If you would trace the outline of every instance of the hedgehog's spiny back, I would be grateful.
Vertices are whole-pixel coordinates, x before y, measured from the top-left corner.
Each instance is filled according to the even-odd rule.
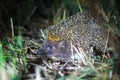
[[[49,31],[50,32],[53,34],[56,33],[60,35],[58,36],[62,39],[67,40],[67,41],[69,45],[69,41],[73,41],[72,42],[75,46],[79,46],[83,48],[85,49],[83,50],[88,50],[89,46],[91,45],[96,46],[97,49],[101,49],[103,52],[105,44],[107,35],[106,33],[107,29],[105,31],[104,26],[99,25],[97,22],[97,20],[93,19],[93,18],[90,13],[91,12],[87,11],[85,12],[81,13],[83,14],[78,13],[75,15],[71,16],[71,17],[60,22],[60,23],[53,26],[52,27]]]

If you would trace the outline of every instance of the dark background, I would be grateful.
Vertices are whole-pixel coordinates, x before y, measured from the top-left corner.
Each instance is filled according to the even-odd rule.
[[[11,35],[11,27],[10,18],[14,19],[13,20],[15,34],[18,35],[18,30],[21,29],[21,31],[24,31],[24,33],[28,33],[26,32],[32,29],[31,28],[35,27],[40,28],[44,28],[52,24],[58,23],[59,21],[63,19],[63,15],[65,11],[66,15],[65,17],[68,17],[78,12],[79,12],[78,2],[79,3],[80,3],[83,10],[88,9],[90,9],[94,7],[93,5],[97,3],[98,4],[100,4],[106,13],[106,14],[112,16],[110,15],[114,15],[113,14],[118,16],[120,15],[119,0],[0,0],[0,35],[1,33],[0,39]],[[115,21],[112,18],[111,17],[111,22]],[[119,26],[117,22],[114,22],[118,25],[116,26]]]

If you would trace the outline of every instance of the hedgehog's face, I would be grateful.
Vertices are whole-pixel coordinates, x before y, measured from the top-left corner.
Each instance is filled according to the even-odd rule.
[[[45,55],[57,57],[63,57],[67,46],[66,41],[62,40],[63,41],[52,42],[54,41],[47,41],[43,47],[44,48],[42,48],[36,53],[39,55]]]

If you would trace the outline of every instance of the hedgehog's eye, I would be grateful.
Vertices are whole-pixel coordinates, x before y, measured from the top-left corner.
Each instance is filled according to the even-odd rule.
[[[55,49],[55,47],[51,45],[48,45],[48,49],[47,47],[48,50]]]

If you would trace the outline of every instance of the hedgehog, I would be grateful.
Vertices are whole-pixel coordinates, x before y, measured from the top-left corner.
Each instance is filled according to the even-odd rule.
[[[108,29],[105,24],[105,21],[104,23],[100,23],[91,15],[90,11],[85,11],[82,13],[78,13],[68,18],[63,20],[57,24],[52,26],[47,29],[46,36],[46,38],[42,47],[37,51],[37,55],[46,55],[50,57],[54,57],[60,59],[71,59],[71,58],[73,54],[77,54],[78,51],[77,51],[80,47],[83,50],[86,55],[88,55],[92,56],[98,54],[102,55],[102,54],[104,51],[108,34]],[[109,45],[108,43],[107,45]]]

